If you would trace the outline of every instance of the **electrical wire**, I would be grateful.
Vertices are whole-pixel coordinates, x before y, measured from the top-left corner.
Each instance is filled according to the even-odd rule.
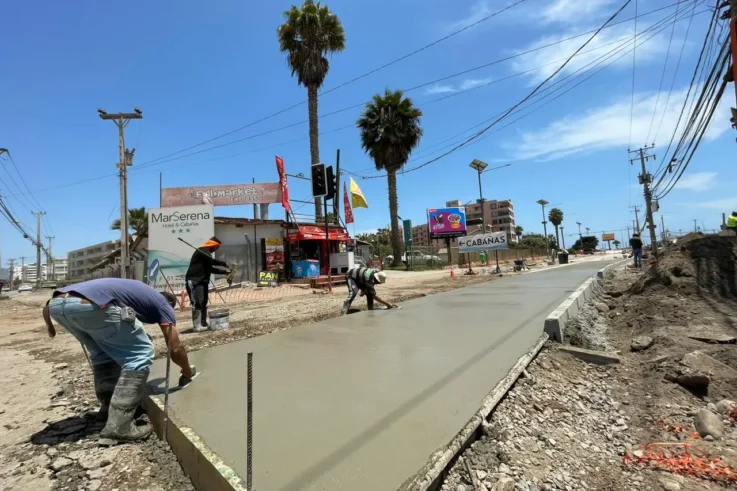
[[[599,33],[602,28],[581,33],[543,45],[534,48],[505,58],[494,61],[410,88],[404,91],[415,90],[457,76],[469,73],[473,71],[529,54],[591,33]],[[157,165],[203,153],[204,151],[200,151],[190,154],[180,156],[164,161],[167,157],[172,156],[214,140],[212,139],[194,146],[145,163],[137,166],[131,172],[146,168],[150,166]],[[205,151],[218,149],[230,145],[262,136],[284,129],[307,123],[305,120],[244,138],[206,149]],[[45,192],[98,181],[112,177],[117,177],[117,173],[105,175],[73,182],[35,191],[36,192]],[[696,0],[680,0],[680,1],[639,15],[640,18],[678,5],[682,3],[687,3]],[[364,105],[366,101],[321,116],[321,118],[347,111]],[[610,23],[603,28],[608,28],[633,20],[629,18],[621,21]],[[259,120],[239,129],[222,136],[226,136],[234,132],[263,121]],[[330,131],[336,131],[354,126],[352,124]],[[272,146],[264,147],[264,149],[275,148],[284,144],[278,144]],[[306,138],[299,138],[285,143],[304,140]],[[11,196],[16,197],[22,193]]]
[[[424,46],[353,78],[334,87],[320,92],[320,96],[333,92],[411,57],[485,22],[523,3],[528,0],[518,0],[518,1],[494,12],[465,27],[456,30]],[[169,154],[149,162],[154,162],[168,158],[223,138],[273,118],[307,103],[307,99],[275,112],[269,115],[230,131],[212,138],[208,139],[186,148]]]
[[[630,126],[629,132],[628,151],[631,146],[632,132],[634,113],[635,82],[636,66],[636,54],[637,30],[637,20],[638,0],[635,0],[635,11],[634,28],[635,44],[635,48],[632,52],[632,78],[631,101]]]

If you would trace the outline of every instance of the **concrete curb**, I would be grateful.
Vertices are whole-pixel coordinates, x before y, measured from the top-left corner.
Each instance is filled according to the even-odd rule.
[[[596,277],[591,278],[585,282],[545,319],[544,328],[544,332],[548,334],[551,340],[561,343],[564,342],[565,332],[565,326],[568,321],[577,314],[584,304],[590,300],[593,294],[594,287],[599,279],[604,279],[606,271],[630,260],[626,258],[614,262],[597,271]]]
[[[448,445],[441,448],[434,452],[424,467],[402,485],[398,491],[426,491],[432,489],[437,489],[444,474],[459,454],[478,438],[478,433],[483,421],[487,420],[489,415],[503,398],[525,369],[537,355],[548,339],[548,335],[542,335],[533,347],[521,357],[507,374],[482,401],[480,408]]]
[[[191,480],[195,489],[199,491],[246,491],[246,485],[231,468],[224,464],[220,458],[206,446],[192,429],[178,425],[170,410],[167,427],[167,439],[171,449],[179,462],[184,472]],[[159,438],[163,437],[164,414],[162,401],[158,397],[146,396],[143,403],[144,408]]]

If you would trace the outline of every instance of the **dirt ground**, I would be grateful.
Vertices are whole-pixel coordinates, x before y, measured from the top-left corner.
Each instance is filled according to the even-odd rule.
[[[98,408],[89,367],[78,342],[60,327],[55,339],[48,339],[40,311],[51,292],[39,292],[0,301],[0,373],[5,374],[0,380],[0,490],[74,490],[128,491],[192,490],[192,486],[166,445],[153,438],[141,444],[128,444],[107,448],[98,446],[99,425],[85,414]],[[343,285],[331,295],[318,290],[311,294],[230,305],[232,329],[214,332],[192,333],[188,312],[177,312],[182,339],[189,351],[315,322],[338,315],[345,295]],[[498,280],[515,273],[505,272],[502,277],[489,275],[465,276],[457,270],[455,277],[441,273],[397,274],[378,289],[380,296],[391,302],[398,302],[486,281]],[[160,329],[148,326],[147,331],[154,339],[159,357],[166,352]],[[355,309],[365,308],[365,300],[358,298],[354,303]],[[541,263],[535,269],[550,267]]]
[[[441,488],[452,491],[620,490],[714,490],[737,486],[737,411],[732,401],[737,400],[737,327],[734,320],[737,313],[737,238],[702,235],[685,236],[658,261],[639,271],[624,265],[614,268],[598,286],[593,299],[566,328],[566,335],[573,344],[618,355],[621,363],[601,366],[584,363],[552,345],[545,348],[495,412],[484,429],[484,436],[459,458]]]

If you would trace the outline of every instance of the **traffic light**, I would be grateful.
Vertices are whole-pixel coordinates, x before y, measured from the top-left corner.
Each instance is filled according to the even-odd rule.
[[[326,165],[322,163],[311,165],[311,173],[312,193],[313,197],[321,197],[327,195]]]
[[[333,199],[335,195],[336,185],[336,176],[334,175],[333,166],[327,166],[326,169],[326,173],[327,191],[325,196],[325,200],[329,200]]]

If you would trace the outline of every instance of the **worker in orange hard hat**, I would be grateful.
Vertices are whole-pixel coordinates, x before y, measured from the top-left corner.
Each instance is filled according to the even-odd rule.
[[[225,262],[214,258],[213,254],[221,247],[221,241],[213,236],[208,240],[193,253],[185,278],[186,289],[190,299],[192,314],[193,329],[196,333],[208,329],[207,316],[208,293],[211,274],[230,274],[229,265]]]

